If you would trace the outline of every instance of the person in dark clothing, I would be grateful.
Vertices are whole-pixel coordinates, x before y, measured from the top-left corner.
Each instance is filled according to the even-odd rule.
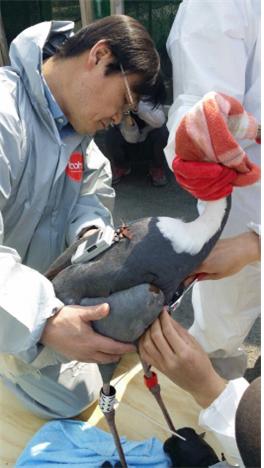
[[[139,102],[137,110],[131,112],[127,114],[119,125],[114,125],[107,130],[105,136],[105,154],[110,160],[112,165],[113,179],[113,184],[119,183],[121,179],[131,173],[131,156],[146,153],[149,157],[149,175],[154,186],[164,186],[167,182],[164,167],[165,160],[163,150],[167,143],[168,135],[168,131],[165,124],[166,118],[161,105],[154,108],[152,103],[143,101]]]

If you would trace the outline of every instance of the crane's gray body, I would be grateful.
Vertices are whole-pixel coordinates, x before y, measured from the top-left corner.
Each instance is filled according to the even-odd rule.
[[[162,291],[165,297],[166,304],[168,304],[182,282],[207,256],[220,236],[227,219],[231,204],[229,197],[220,227],[195,255],[185,251],[177,253],[169,239],[164,237],[157,224],[162,218],[151,217],[138,220],[128,225],[131,239],[125,237],[94,259],[86,263],[69,265],[54,277],[53,284],[58,298],[67,303],[79,304],[84,297],[107,297],[115,292],[124,290],[140,284],[146,283],[154,285]]]
[[[95,330],[99,333],[124,342],[135,342],[160,313],[162,306],[171,302],[174,295],[181,286],[184,279],[194,271],[202,262],[206,258],[220,236],[228,217],[231,206],[231,197],[229,197],[218,228],[197,253],[190,254],[187,249],[181,252],[177,252],[171,241],[163,235],[159,227],[162,218],[153,217],[140,219],[127,225],[131,238],[125,237],[94,259],[86,263],[70,264],[70,260],[80,241],[69,248],[51,267],[50,271],[59,271],[52,280],[57,297],[67,304],[95,305],[99,303],[106,302],[110,304],[110,313],[108,317],[93,324]],[[112,375],[115,364],[100,366],[104,381],[109,381]],[[52,273],[47,272],[47,276],[52,278]],[[193,236],[196,235],[194,226]]]

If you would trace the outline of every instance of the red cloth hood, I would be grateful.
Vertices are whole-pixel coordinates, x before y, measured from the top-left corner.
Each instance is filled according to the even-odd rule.
[[[177,151],[172,166],[177,182],[196,197],[205,200],[215,200],[228,195],[232,192],[234,186],[243,186],[255,183],[260,177],[260,168],[249,160],[247,155],[235,139],[257,139],[258,123],[252,115],[246,112],[240,102],[232,97],[220,93],[210,92],[189,111],[182,119],[176,131],[176,145]]]

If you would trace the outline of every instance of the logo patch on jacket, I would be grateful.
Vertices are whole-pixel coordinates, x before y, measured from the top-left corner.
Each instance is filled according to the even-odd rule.
[[[78,152],[73,152],[71,155],[66,168],[66,175],[73,180],[79,182],[81,181],[83,173],[83,157],[82,153]]]

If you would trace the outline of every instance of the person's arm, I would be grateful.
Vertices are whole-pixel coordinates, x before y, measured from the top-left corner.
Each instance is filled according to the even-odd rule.
[[[16,354],[22,353],[29,360],[33,360],[38,351],[37,343],[41,334],[47,318],[53,315],[54,311],[63,306],[63,303],[56,298],[52,285],[46,278],[35,271],[21,264],[21,259],[16,250],[4,245],[4,212],[9,201],[15,190],[15,185],[25,169],[27,155],[26,140],[24,133],[23,123],[20,119],[15,105],[11,95],[5,94],[6,103],[1,102],[0,115],[0,132],[1,136],[0,143],[0,324],[0,352]]]
[[[137,113],[138,117],[144,121],[149,126],[153,129],[154,128],[159,128],[163,126],[166,120],[165,114],[162,108],[162,106],[158,106],[154,108],[152,103],[143,101],[140,101],[138,105]]]
[[[169,379],[192,395],[200,406],[205,407],[209,406],[219,395],[224,389],[226,384],[224,380],[217,374],[203,349],[187,330],[169,316],[168,312],[164,310],[159,317],[152,324],[140,340],[139,349],[141,357],[149,364],[152,365],[165,374]]]
[[[92,327],[92,321],[100,320],[109,314],[109,304],[100,304],[102,305],[84,307],[82,306],[65,306],[56,314],[47,321],[40,340],[42,344],[48,346],[55,351],[71,360],[77,360],[83,362],[93,362],[103,364],[117,361],[127,352],[135,351],[135,347],[130,344],[125,344],[107,337],[101,335],[95,332]]]
[[[2,213],[15,189],[14,184],[20,172],[24,170],[24,163],[26,159],[26,149],[24,145],[22,125],[18,117],[5,113],[4,125],[1,125],[0,156],[0,299],[0,352],[14,355],[27,362],[35,360],[43,348],[42,344],[47,344],[60,354],[73,359],[78,357],[87,362],[110,362],[118,359],[120,355],[135,348],[98,335],[91,328],[89,321],[99,319],[108,313],[108,306],[86,307],[64,306],[63,302],[56,298],[52,283],[45,277],[36,271],[22,264],[21,259],[16,250],[4,245],[4,217]],[[101,164],[101,170],[97,171],[98,167],[95,162],[94,172],[91,168],[92,174],[100,179],[98,194],[92,196],[92,205],[96,207],[91,220],[92,225],[102,212],[107,213],[106,218],[111,217],[101,201],[105,200],[108,196],[112,201],[112,191],[105,182],[108,178]],[[9,108],[10,114],[13,109]]]
[[[203,409],[200,414],[199,423],[208,430],[213,431],[220,443],[227,458],[233,461],[241,461],[235,440],[235,432],[234,428],[235,418],[235,412],[241,397],[248,385],[245,379],[237,379],[228,383],[216,373],[207,355],[194,337],[178,323],[170,317],[167,312],[163,311],[160,316],[145,333],[140,340],[139,347],[140,355],[148,364],[152,365],[162,372],[177,385],[191,394],[196,401]]]
[[[119,127],[121,133],[123,137],[127,142],[132,144],[144,141],[152,130],[156,128],[160,128],[165,123],[166,119],[164,112],[161,106],[154,108],[152,103],[143,101],[140,101],[136,113],[140,119],[144,121],[146,125],[140,131],[136,122],[133,118],[133,114],[124,117]]]
[[[139,141],[141,142],[145,141],[151,131],[155,129],[160,128],[165,124],[166,119],[165,114],[161,106],[153,108],[153,104],[149,102],[140,101],[138,107],[137,115],[140,119],[144,121],[146,125],[141,129]]]
[[[3,245],[0,245],[0,320],[1,324],[0,331],[0,352],[19,355],[25,360],[30,361],[34,359],[39,351],[38,342],[45,325],[47,319],[53,315],[57,310],[63,307],[63,303],[55,297],[54,290],[51,283],[42,275],[36,271],[21,264],[21,260],[16,250]],[[0,244],[3,242],[3,219],[0,212]]]
[[[66,238],[68,246],[74,242],[78,236],[84,232],[86,228],[101,228],[112,224],[112,217],[111,213],[114,206],[115,192],[111,185],[111,170],[109,161],[102,153],[93,140],[87,147],[84,164],[84,174],[80,196],[71,217]]]
[[[245,92],[245,77],[248,57],[250,52],[246,44],[246,38],[250,33],[247,22],[247,13],[243,2],[237,8],[237,2],[233,0],[222,2],[207,0],[200,2],[193,0],[185,0],[180,6],[169,35],[167,42],[167,51],[172,63],[173,75],[173,103],[169,111],[167,124],[169,132],[168,144],[165,150],[168,163],[170,168],[175,155],[175,132],[181,118],[208,92],[213,90],[233,96],[242,102]]]
[[[132,345],[123,344],[95,333],[91,326],[91,321],[100,319],[109,313],[108,305],[83,307],[77,306],[65,306],[55,295],[52,283],[36,271],[22,264],[19,256],[15,250],[5,246],[0,246],[0,319],[1,323],[0,332],[0,352],[14,355],[27,362],[32,362],[42,350],[42,345],[47,345],[53,350],[69,359],[74,359],[86,362],[95,362],[104,363],[117,361],[123,354],[135,350]],[[0,233],[3,233],[3,221],[0,213]],[[52,363],[54,363],[54,355],[51,355]]]
[[[261,252],[260,251],[260,236],[253,231],[249,231],[234,237],[222,239],[218,240],[215,246],[209,254],[208,256],[196,270],[185,280],[185,284],[190,283],[198,273],[204,273],[203,280],[215,280],[236,274],[247,265],[256,262],[260,261]]]
[[[224,453],[228,461],[233,465],[243,466],[240,454],[237,445],[235,435],[235,418],[237,409],[240,401],[249,384],[245,379],[241,377],[228,382],[225,388],[213,402],[206,408],[201,411],[199,417],[199,425],[207,431],[213,432],[216,438],[223,448],[224,449]]]
[[[124,116],[121,122],[118,126],[119,130],[126,142],[131,144],[135,144],[139,142],[141,136],[139,128],[132,114],[128,113],[128,114]]]

